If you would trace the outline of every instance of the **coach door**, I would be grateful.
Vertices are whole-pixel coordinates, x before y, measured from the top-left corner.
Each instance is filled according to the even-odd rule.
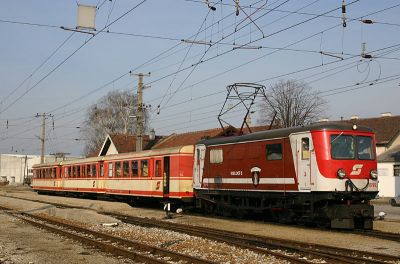
[[[296,152],[294,156],[296,160],[297,173],[297,177],[299,186],[299,190],[310,190],[311,188],[310,183],[311,185],[311,162],[312,148],[313,150],[311,136],[308,132],[307,134],[299,134],[295,135],[296,148]]]
[[[163,173],[163,195],[165,196],[169,195],[170,189],[170,158],[169,156],[165,156],[163,162],[164,160]]]

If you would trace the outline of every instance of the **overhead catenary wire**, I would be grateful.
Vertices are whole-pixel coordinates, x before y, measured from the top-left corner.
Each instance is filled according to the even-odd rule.
[[[81,49],[85,46],[94,38],[100,33],[102,32],[108,27],[112,25],[134,10],[147,1],[148,0],[142,0],[142,1],[124,13],[104,27],[100,30],[97,34],[93,35],[76,49],[69,55],[46,74],[38,81],[32,86],[29,88],[21,95],[14,100],[3,109],[1,109],[0,114],[6,111],[33,89],[46,79],[54,72],[64,64]]]

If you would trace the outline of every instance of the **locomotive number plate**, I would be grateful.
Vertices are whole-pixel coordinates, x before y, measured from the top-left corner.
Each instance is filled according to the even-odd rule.
[[[371,183],[369,183],[369,187],[376,188],[377,187],[377,183],[375,182]]]
[[[232,176],[242,176],[243,175],[242,171],[231,171],[230,174]]]

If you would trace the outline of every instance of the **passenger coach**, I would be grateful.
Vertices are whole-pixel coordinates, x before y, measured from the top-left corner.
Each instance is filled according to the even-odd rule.
[[[57,163],[41,164],[34,166],[34,177],[32,180],[32,188],[39,192],[53,192],[81,194],[104,194],[116,196],[123,196],[126,198],[136,198],[145,197],[175,199],[185,202],[191,201],[193,196],[192,179],[193,157],[193,145],[180,147],[156,150],[150,150],[134,153],[130,153],[91,158],[82,159],[71,161],[65,161]]]

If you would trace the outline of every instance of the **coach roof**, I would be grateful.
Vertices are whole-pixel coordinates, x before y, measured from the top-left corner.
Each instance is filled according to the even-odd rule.
[[[198,144],[213,145],[225,144],[230,143],[250,141],[278,138],[287,137],[291,134],[295,133],[308,131],[327,130],[353,130],[353,125],[348,123],[340,122],[319,122],[308,125],[296,127],[276,129],[257,132],[249,134],[238,136],[228,137],[224,137],[202,140],[198,142]],[[356,130],[364,132],[374,132],[371,128],[363,126],[357,126]]]

